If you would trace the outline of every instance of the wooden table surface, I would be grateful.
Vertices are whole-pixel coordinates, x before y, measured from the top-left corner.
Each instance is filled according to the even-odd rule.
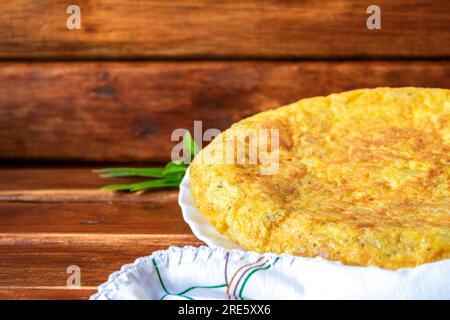
[[[0,298],[17,298],[86,299],[96,291],[96,287],[107,280],[108,275],[117,270],[124,264],[132,263],[136,258],[150,254],[156,250],[165,249],[169,246],[200,245],[200,241],[195,238],[182,218],[177,202],[177,191],[160,191],[141,194],[122,194],[97,190],[105,181],[95,176],[89,168],[2,168],[0,174],[0,190]],[[81,286],[77,288],[67,288],[67,266],[78,265],[81,271]]]

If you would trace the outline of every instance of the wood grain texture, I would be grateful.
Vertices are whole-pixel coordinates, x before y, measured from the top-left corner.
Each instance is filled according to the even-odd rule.
[[[67,233],[85,233],[148,234],[164,234],[179,235],[190,234],[190,229],[183,221],[180,208],[177,203],[178,190],[155,190],[133,194],[98,190],[103,185],[111,183],[131,182],[133,179],[104,179],[100,178],[88,168],[0,168],[0,179],[2,183],[0,189],[0,232],[27,232],[42,233],[46,232]]]
[[[69,237],[60,243],[43,243],[26,242],[11,244],[5,244],[0,241],[0,286],[0,290],[12,289],[11,290],[31,288],[29,289],[64,289],[68,277],[67,268],[72,265],[78,265],[81,270],[81,289],[95,290],[97,286],[106,281],[111,273],[120,269],[122,265],[132,263],[139,257],[150,255],[155,251],[165,249],[169,246],[179,244],[170,239],[154,241],[136,241],[132,244],[118,242],[110,245],[104,242],[78,243],[75,238]],[[184,239],[183,244],[200,245],[199,241],[192,237],[190,240]],[[23,234],[22,239],[27,240],[27,236]]]
[[[23,287],[7,287],[5,288],[0,288],[0,299],[3,300],[86,300],[98,290],[94,289],[88,290],[82,289],[66,289],[68,288],[59,289],[40,287],[39,288],[27,287],[21,288]]]
[[[91,199],[91,192],[96,192],[94,200],[100,202],[104,200],[111,200],[128,199],[131,194],[125,193],[98,192],[100,187],[109,184],[130,183],[146,179],[144,178],[101,178],[98,173],[93,172],[93,170],[108,167],[108,164],[100,165],[85,164],[84,167],[80,166],[59,167],[49,166],[20,166],[0,167],[0,181],[6,182],[0,184],[0,192],[4,195],[10,193],[30,194],[49,191],[53,190],[65,194],[66,191],[69,195],[75,192],[79,192],[79,200],[84,201]],[[155,192],[148,193],[148,197],[139,197],[133,196],[131,201],[135,202],[146,201],[161,201],[169,195],[177,197],[173,192],[163,190],[162,192],[154,193]],[[165,164],[157,163],[149,163],[145,167],[163,167]],[[54,198],[49,195],[42,200],[50,201]],[[5,201],[5,198],[0,198],[0,201]],[[141,163],[138,167],[144,167]]]
[[[142,1],[134,0],[81,0],[76,2],[81,7],[82,21],[81,30],[67,30],[66,25],[68,2],[61,0],[46,1],[18,0],[0,2],[0,57],[7,58],[106,58],[157,57],[279,57],[404,56],[413,57],[450,56],[450,1],[406,0],[393,1],[380,0],[375,3],[381,7],[382,17],[382,30],[367,30],[366,23],[368,2],[359,0],[294,1],[288,0],[225,0],[221,1],[203,0],[158,0]]]
[[[143,234],[190,234],[190,228],[182,221],[181,212],[176,202],[177,198],[173,197],[170,202],[154,202],[134,203],[130,201],[126,203],[65,202],[45,202],[41,201],[23,202],[0,202],[0,232],[44,232],[71,233],[107,233],[126,234],[130,233]]]
[[[307,97],[364,87],[397,86],[450,87],[450,61],[367,62],[245,62],[214,62],[88,63],[0,63],[0,159],[7,160],[131,161],[167,161],[176,142],[169,141],[172,131],[178,127],[192,130],[193,120],[203,120],[203,129],[212,128],[224,129],[244,117]]]
[[[113,181],[118,182],[122,179],[101,179],[88,168],[10,168],[0,168],[0,180],[2,184],[0,191],[0,299],[86,299],[96,291],[97,286],[106,281],[109,274],[120,269],[122,265],[131,263],[139,257],[149,255],[158,250],[166,249],[170,246],[203,245],[201,241],[197,240],[183,220],[177,202],[177,191],[166,190],[135,194],[104,192],[96,189],[104,183]],[[65,287],[68,276],[66,270],[69,265],[78,265],[81,269],[81,287],[75,289]]]

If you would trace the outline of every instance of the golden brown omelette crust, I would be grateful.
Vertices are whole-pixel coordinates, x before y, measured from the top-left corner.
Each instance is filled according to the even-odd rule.
[[[190,168],[192,194],[198,209],[220,231],[247,249],[262,252],[287,253],[310,257],[320,256],[352,265],[372,265],[390,269],[415,266],[423,263],[450,258],[450,90],[414,88],[379,88],[358,90],[301,100],[294,104],[258,114],[237,123],[217,138],[196,157]],[[260,175],[259,165],[205,164],[202,158],[209,156],[204,152],[222,143],[234,132],[256,128],[276,128],[280,130],[280,168],[276,175]]]

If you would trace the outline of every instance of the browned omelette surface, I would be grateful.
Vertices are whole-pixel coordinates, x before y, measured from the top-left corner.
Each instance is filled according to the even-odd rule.
[[[413,266],[450,257],[450,90],[413,88],[378,88],[358,90],[303,100],[281,108],[258,114],[237,123],[217,138],[196,157],[190,168],[192,194],[198,209],[217,229],[247,249],[265,252],[287,253],[311,257],[318,256],[352,265],[372,265],[392,269]],[[279,170],[274,175],[264,175],[259,171],[261,164],[229,164],[207,161],[212,150],[234,135],[260,128],[275,128],[279,130]]]

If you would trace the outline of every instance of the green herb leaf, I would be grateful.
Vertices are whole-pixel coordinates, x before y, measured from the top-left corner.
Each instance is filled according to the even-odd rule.
[[[155,180],[147,181],[136,183],[125,185],[111,185],[103,187],[102,190],[130,191],[133,192],[151,188],[168,187],[175,187],[179,186],[181,180],[177,179],[157,179]]]
[[[119,184],[117,185],[108,185],[100,188],[101,190],[116,191],[130,191],[131,187],[131,185]]]
[[[164,170],[160,168],[106,168],[104,169],[94,170],[94,172],[99,173],[101,177],[109,178],[118,177],[144,177],[161,178],[164,174]]]
[[[187,167],[187,165],[183,164],[178,164],[173,162],[169,162],[165,167],[163,171],[164,176],[174,173],[183,173],[186,171]]]
[[[177,179],[176,180],[166,179],[156,179],[158,180],[148,181],[144,182],[135,184],[134,185],[130,190],[131,191],[138,191],[151,188],[166,187],[178,187],[181,182],[181,180]]]
[[[129,191],[131,192],[154,188],[178,187],[181,182],[189,165],[181,162],[173,161],[167,164],[164,168],[107,168],[98,170],[94,170],[94,172],[99,173],[101,177],[109,178],[124,177],[145,177],[155,178],[157,179],[129,184],[124,184],[108,185],[100,189],[103,190]],[[184,149],[192,160],[199,151],[200,150],[188,131],[183,138]]]

